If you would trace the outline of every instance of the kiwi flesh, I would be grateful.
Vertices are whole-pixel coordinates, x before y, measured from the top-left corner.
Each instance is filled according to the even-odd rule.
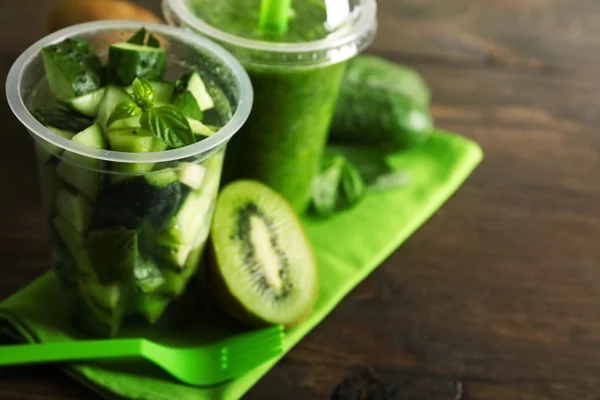
[[[274,325],[295,326],[310,314],[318,297],[319,289],[318,269],[313,250],[295,211],[283,197],[262,183],[242,180],[231,183],[222,190],[217,201],[211,235],[211,249],[209,253],[211,261],[210,279],[219,304],[227,313],[244,323],[256,327]]]

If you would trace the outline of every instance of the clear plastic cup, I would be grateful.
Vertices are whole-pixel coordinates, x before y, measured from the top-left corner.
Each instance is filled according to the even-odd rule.
[[[246,121],[252,107],[253,92],[249,78],[241,65],[221,46],[185,31],[164,25],[127,21],[100,21],[73,26],[54,33],[33,44],[16,60],[7,77],[6,90],[9,106],[33,138],[52,250],[51,263],[78,327],[95,336],[118,336],[127,326],[153,326],[183,293],[195,277],[199,276],[221,178],[223,157],[227,143]],[[168,66],[165,79],[173,81],[189,70],[197,70],[207,84],[207,89],[221,100],[222,128],[212,136],[187,147],[154,153],[130,153],[102,150],[81,145],[52,132],[34,118],[31,111],[33,105],[44,105],[44,94],[49,93],[41,52],[41,48],[72,37],[87,39],[101,57],[106,57],[110,43],[126,40],[142,27],[160,39],[168,54]],[[196,179],[193,185],[183,183],[182,174],[194,170]]]
[[[326,20],[319,21],[330,28],[326,37],[310,41],[273,41],[248,37],[210,22],[192,11],[191,6],[195,0],[163,0],[164,16],[170,24],[184,27],[216,41],[228,50],[243,64],[250,76],[255,91],[255,100],[249,120],[242,129],[242,134],[236,136],[229,145],[224,167],[224,181],[228,182],[236,179],[253,179],[261,181],[281,193],[299,213],[306,211],[310,199],[313,181],[319,170],[347,61],[365,49],[371,42],[377,30],[376,0],[327,0],[322,3],[327,8]],[[247,7],[260,7],[260,1],[254,0]],[[220,6],[218,0],[213,6]]]

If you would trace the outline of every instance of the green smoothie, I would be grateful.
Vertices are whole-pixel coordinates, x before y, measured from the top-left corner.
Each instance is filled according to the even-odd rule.
[[[283,195],[299,213],[304,212],[309,203],[313,182],[319,172],[331,122],[347,60],[362,50],[373,35],[375,22],[375,1],[371,0],[351,2],[323,0],[293,0],[287,31],[279,34],[264,32],[259,27],[261,0],[189,0],[187,12],[193,13],[195,20],[181,14],[177,4],[184,0],[166,0],[173,8],[174,17],[167,15],[169,20],[187,25],[204,35],[210,36],[230,51],[243,64],[251,79],[254,90],[254,103],[250,117],[238,135],[228,143],[223,176],[224,184],[240,179],[251,179],[261,181]]]

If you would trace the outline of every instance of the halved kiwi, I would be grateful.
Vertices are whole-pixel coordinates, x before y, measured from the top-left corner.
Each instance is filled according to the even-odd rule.
[[[289,327],[296,325],[311,313],[319,292],[318,270],[312,247],[294,210],[281,195],[261,183],[250,181],[236,181],[226,186],[221,192],[217,201],[211,235],[211,278],[218,302],[224,310],[237,319],[252,326],[282,325]]]

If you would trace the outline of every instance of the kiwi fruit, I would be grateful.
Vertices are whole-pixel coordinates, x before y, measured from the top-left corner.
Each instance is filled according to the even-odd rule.
[[[260,182],[241,180],[231,183],[222,189],[217,201],[211,235],[210,267],[209,278],[219,304],[224,311],[240,321],[254,327],[280,325],[289,328],[298,324],[310,314],[318,297],[319,289],[318,269],[313,250],[296,213],[288,202],[278,193]]]

